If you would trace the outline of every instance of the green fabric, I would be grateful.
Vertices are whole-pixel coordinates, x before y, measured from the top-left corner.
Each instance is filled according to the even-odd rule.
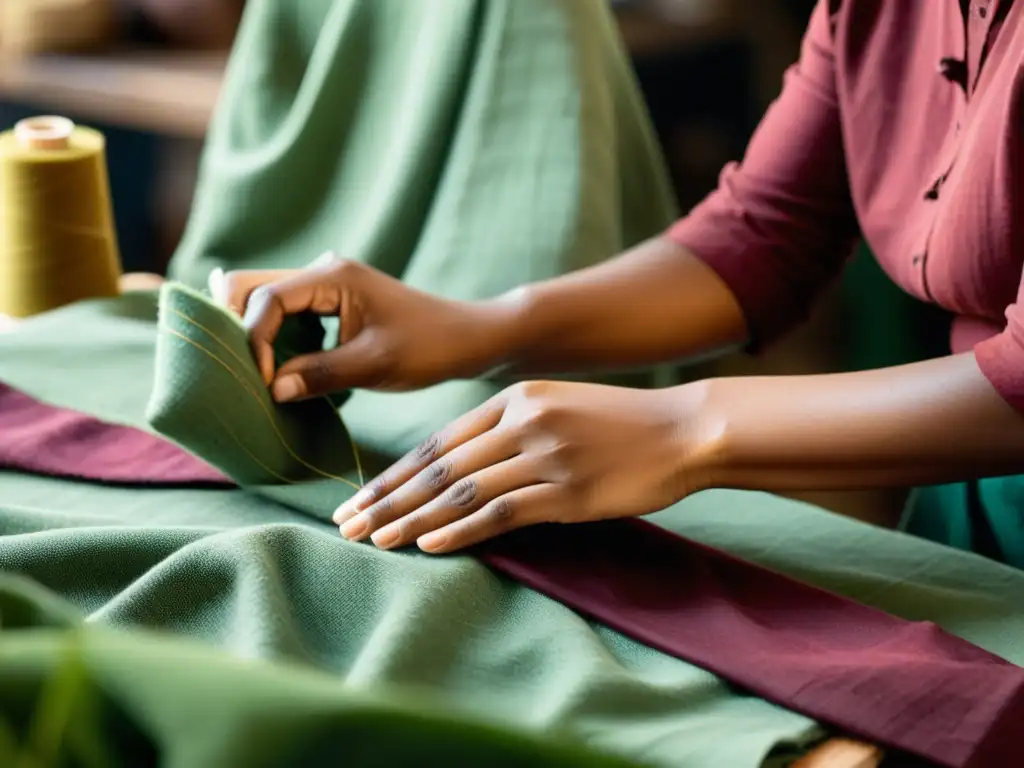
[[[607,3],[575,0],[253,0],[248,6],[229,65],[221,101],[206,144],[196,200],[183,243],[171,263],[171,276],[195,288],[203,287],[212,268],[299,267],[326,250],[373,265],[423,291],[458,299],[485,299],[521,285],[599,262],[667,228],[677,213],[663,160]],[[353,393],[344,418],[360,445],[384,452],[410,449],[429,433],[495,393],[499,383],[453,382],[412,394]]]
[[[166,283],[160,292],[153,391],[146,408],[146,419],[151,428],[212,464],[240,484],[329,521],[332,511],[365,482],[359,454],[330,399],[320,398],[280,407],[273,401],[250,352],[246,332],[237,316],[196,292],[175,283]],[[299,333],[290,333],[288,341],[305,351],[322,343],[322,339],[302,339]]]
[[[349,765],[414,766],[426,765],[571,766],[626,768],[628,762],[568,742],[512,732],[439,710],[436,702],[414,691],[388,692],[343,688],[330,678],[296,666],[253,665],[207,648],[145,633],[129,634],[95,630],[82,632],[79,622],[60,600],[24,580],[0,576],[0,610],[7,621],[0,649],[0,764],[12,766],[80,765],[107,768],[158,764],[167,768],[246,768],[342,764]],[[47,762],[17,762],[30,749]]]
[[[806,742],[820,733],[809,720],[742,694],[700,669],[650,650],[497,576],[470,559],[383,552],[342,540],[333,526],[271,500],[238,490],[166,490],[111,488],[7,473],[0,477],[0,569],[20,573],[72,603],[94,628],[143,628],[192,638],[242,658],[301,664],[345,689],[417,689],[455,714],[568,737],[598,749],[664,766],[755,766],[774,746]],[[846,520],[807,505],[756,493],[704,492],[650,519],[674,531],[910,619],[930,620],[1016,663],[1024,663],[1024,572],[930,542]],[[141,294],[69,307],[29,321],[13,334],[0,335],[0,378],[37,396],[126,424],[145,425],[145,407],[153,388],[156,296]],[[227,709],[220,717],[246,717],[245,700],[234,700]],[[157,704],[171,717],[182,699],[169,697]],[[165,736],[169,746],[187,735]]]
[[[553,601],[499,577],[468,557],[434,558],[408,553],[385,553],[340,539],[335,528],[271,502],[236,490],[155,490],[108,488],[8,473],[0,475],[0,517],[5,535],[0,541],[0,569],[17,572],[68,600],[86,615],[90,628],[143,628],[202,641],[243,659],[293,663],[307,668],[340,691],[420,690],[427,709],[551,735],[655,765],[702,768],[707,765],[756,766],[773,747],[816,738],[819,730],[809,720],[737,692],[710,674],[585,621]],[[149,713],[148,673],[137,672],[138,692],[124,688],[123,706],[134,718],[177,717],[197,699],[174,690],[151,705],[163,712]],[[191,715],[200,721],[250,717],[248,701],[241,691],[236,698],[219,698]],[[167,731],[161,740],[167,750],[185,749],[190,729]],[[212,689],[232,690],[233,674],[203,673]],[[221,766],[214,760],[195,766]],[[163,678],[158,665],[151,676]]]
[[[736,691],[712,675],[592,623],[466,558],[387,552],[343,541],[333,526],[270,494],[296,489],[246,474],[256,491],[128,489],[33,477],[0,472],[0,569],[21,574],[26,582],[0,587],[2,618],[27,627],[0,634],[0,698],[5,712],[23,722],[36,685],[60,660],[57,631],[27,628],[84,618],[81,664],[111,717],[98,726],[125,745],[139,738],[172,766],[297,765],[322,747],[347,760],[386,724],[391,748],[449,749],[504,746],[536,764],[556,760],[558,745],[472,726],[477,720],[656,765],[745,767],[822,735],[814,722]],[[575,0],[255,0],[249,2],[203,163],[200,193],[172,274],[196,289],[212,267],[303,266],[325,248],[374,264],[418,288],[457,298],[478,298],[603,259],[664,227],[673,214],[662,167],[604,3]],[[653,518],[675,531],[910,618],[927,618],[1018,663],[1024,662],[1024,574],[929,542],[843,520],[808,506],[755,493],[703,493]],[[194,397],[222,376],[157,331],[156,295],[138,294],[68,307],[28,321],[15,333],[0,335],[0,379],[48,401],[146,429],[146,409],[159,428],[226,466],[240,457],[192,429],[217,423]],[[395,455],[493,392],[495,383],[457,382],[410,395],[355,393],[343,407],[344,420],[359,445]],[[218,395],[218,413],[239,430],[263,430],[242,404]],[[221,321],[226,343],[242,357],[237,327],[219,316],[189,315],[210,328]],[[164,386],[178,376],[198,376],[179,403]],[[212,311],[192,294],[175,293],[191,313]],[[117,633],[117,629],[159,631],[161,639]],[[204,332],[186,323],[187,337],[210,344]],[[292,416],[273,411],[282,432]],[[433,737],[409,719],[434,725]],[[590,759],[572,751],[563,763]]]
[[[343,541],[332,526],[270,496],[317,486],[255,483],[252,492],[113,488],[5,473],[0,479],[0,566],[50,590],[86,616],[90,675],[165,756],[187,754],[199,731],[205,752],[186,763],[197,768],[247,762],[247,741],[277,722],[296,749],[318,747],[324,738],[301,728],[328,722],[354,691],[422,690],[421,717],[445,710],[661,766],[757,765],[773,750],[796,748],[821,735],[815,723],[732,689],[707,673],[592,624],[536,593],[497,577],[473,560],[381,552]],[[186,238],[172,265],[172,276],[198,290],[213,267],[303,266],[325,249],[373,264],[418,288],[457,298],[479,298],[600,261],[663,229],[675,214],[664,169],[628,66],[604,4],[562,0],[323,0],[300,3],[255,0],[248,5],[201,167],[201,182]],[[33,319],[0,340],[0,378],[38,397],[120,423],[147,428],[146,411],[160,429],[195,449],[217,420],[195,395],[226,380],[158,330],[156,295],[136,294],[73,306]],[[495,392],[495,382],[456,382],[411,395],[353,394],[343,414],[360,447],[395,455]],[[230,671],[199,663],[193,678],[176,661],[192,651],[158,652],[103,632],[111,628],[152,630],[190,638],[251,662],[247,668],[281,690],[295,710],[268,717],[263,699]],[[0,676],[7,678],[54,663],[53,639],[44,633],[10,632],[0,641]],[[218,332],[241,357],[237,329],[192,295],[176,292],[183,314]],[[263,430],[231,397],[217,395],[216,411],[238,430]],[[281,681],[296,673],[264,666],[286,662],[304,667],[335,700]],[[198,376],[181,401],[163,387],[177,376]],[[187,323],[171,326],[214,352],[206,333]],[[208,441],[198,448],[224,466],[234,460]],[[159,696],[147,680],[181,679]],[[39,592],[24,598],[34,607],[47,602]],[[28,668],[18,646],[41,661]],[[398,747],[410,730],[392,733]]]

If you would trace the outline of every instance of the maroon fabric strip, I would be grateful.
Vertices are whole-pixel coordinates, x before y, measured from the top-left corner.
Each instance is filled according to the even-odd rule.
[[[585,615],[661,651],[700,666],[764,698],[865,739],[953,768],[999,768],[1020,765],[1014,730],[1024,721],[1024,670],[924,622],[909,622],[794,580],[634,519],[586,525],[537,527],[509,535],[478,549],[479,557],[491,567]],[[159,437],[41,403],[0,384],[0,467],[91,481],[151,485],[226,484],[219,473]]]
[[[113,484],[165,486],[184,485],[193,486],[233,486],[224,475],[173,444],[149,433],[129,427],[111,425],[69,410],[49,406],[0,382],[0,466],[48,476],[73,478]]]

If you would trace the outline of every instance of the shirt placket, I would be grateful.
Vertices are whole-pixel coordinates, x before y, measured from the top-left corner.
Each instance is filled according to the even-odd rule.
[[[968,98],[974,93],[990,45],[992,29],[1002,5],[1011,0],[971,0],[968,10],[966,21],[967,59],[967,74],[966,91]]]
[[[980,17],[974,6],[983,3],[990,6],[993,0],[974,0],[963,23],[963,33],[958,50],[950,51],[937,62],[937,75],[945,80],[948,86],[957,90],[954,113],[951,117],[951,122],[931,175],[928,187],[922,191],[925,204],[922,210],[923,221],[916,231],[920,233],[909,254],[912,279],[922,297],[933,299],[927,281],[928,247],[936,218],[943,187],[953,167],[959,148],[963,124],[966,118],[968,102],[976,69],[971,63],[971,52],[980,47],[977,43],[977,30],[972,31],[970,19],[975,16]],[[986,10],[983,15],[987,17],[990,12]]]
[[[968,119],[970,102],[978,83],[990,45],[993,27],[1002,3],[1007,3],[1012,0],[971,0],[965,18],[963,39],[966,49],[942,58],[938,65],[940,75],[946,79],[950,86],[959,89],[952,128],[947,135],[929,186],[924,192],[926,224],[920,228],[921,235],[910,258],[913,280],[923,297],[933,299],[927,280],[928,248],[939,209],[938,203],[945,183],[953,167],[959,150],[964,123]]]

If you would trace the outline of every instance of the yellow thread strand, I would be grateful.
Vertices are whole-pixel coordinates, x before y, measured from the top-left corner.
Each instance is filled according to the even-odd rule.
[[[208,336],[227,352],[244,368],[248,367],[252,361],[243,358],[222,338],[212,330],[173,307],[167,307],[168,311],[175,315],[181,320],[205,333]]]
[[[346,427],[346,434],[349,440],[352,453],[356,466],[357,475],[361,486],[366,483],[359,450],[357,444]],[[330,406],[332,410],[337,411],[335,406],[328,396],[324,395],[319,398],[326,402]],[[294,350],[287,350],[293,358],[298,355]],[[277,364],[280,368],[281,361],[277,359]]]
[[[245,368],[252,360],[245,360],[225,341],[214,331],[173,307],[166,307],[169,311],[185,322],[199,329],[216,342]],[[355,464],[360,486],[366,483],[358,448],[350,433],[346,430]],[[333,411],[334,407],[327,396],[321,398],[330,405]]]
[[[207,405],[207,410],[220,424],[222,429],[231,437],[235,444],[245,452],[253,462],[266,472],[284,484],[295,484],[299,481],[295,479],[291,479],[280,474],[266,464],[248,449],[244,443],[233,431],[227,423],[216,411],[212,406]]]
[[[167,326],[162,326],[160,330],[172,336],[179,338],[205,354],[220,365],[241,384],[244,390],[255,399],[267,417],[270,424],[285,451],[294,459],[308,469],[326,478],[343,483],[357,490],[362,487],[346,478],[331,474],[305,461],[293,450],[279,430],[273,415],[258,394],[252,390],[240,375],[223,360],[210,350],[187,336]]]

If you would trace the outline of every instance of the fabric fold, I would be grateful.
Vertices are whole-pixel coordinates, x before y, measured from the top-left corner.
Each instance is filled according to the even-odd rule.
[[[931,623],[907,621],[803,583],[634,519],[588,525],[539,527],[512,534],[480,547],[476,554],[489,567],[653,648],[707,669],[771,701],[861,737],[954,768],[997,768],[1016,765],[1015,727],[1024,717],[1024,670],[951,635]],[[92,449],[96,442],[137,452],[130,464],[139,483],[161,482],[161,467],[138,460],[156,447],[139,451],[141,436],[156,444],[161,438],[56,409],[20,394],[22,422],[31,406],[34,420],[62,425],[63,433],[50,438],[63,446],[58,456],[65,475],[97,481],[108,480],[110,462],[95,462]],[[3,446],[12,410],[0,409],[0,453],[5,466],[29,470],[32,464]],[[189,457],[196,480],[208,478],[210,471],[199,459]]]

